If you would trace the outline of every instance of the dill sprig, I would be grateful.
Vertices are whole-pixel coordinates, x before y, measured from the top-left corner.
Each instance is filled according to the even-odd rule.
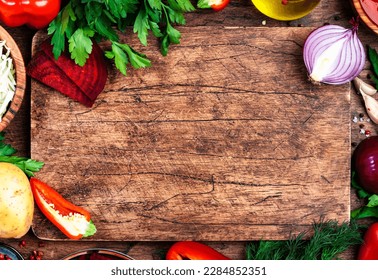
[[[313,234],[311,238],[307,240],[304,239],[306,233],[301,233],[287,240],[281,241],[264,241],[250,242],[246,248],[246,258],[249,260],[332,260],[337,258],[339,254],[345,251],[352,246],[359,245],[363,242],[361,227],[354,219],[349,222],[345,222],[339,225],[336,221],[330,221],[315,223],[313,225]]]

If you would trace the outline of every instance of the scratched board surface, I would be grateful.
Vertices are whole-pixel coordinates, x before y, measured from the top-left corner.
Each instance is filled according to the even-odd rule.
[[[136,36],[126,40],[152,60],[152,68],[128,71],[128,76],[123,76],[110,63],[108,83],[92,108],[87,108],[36,81],[31,81],[31,157],[46,162],[43,170],[38,173],[38,177],[56,189],[66,198],[90,211],[98,231],[90,240],[203,240],[238,240],[287,239],[290,235],[310,229],[313,222],[322,219],[335,219],[341,222],[349,219],[350,201],[350,85],[336,86],[315,86],[308,81],[302,58],[302,45],[311,28],[254,28],[182,27],[182,44],[172,46],[167,57],[162,57],[153,42],[146,48],[139,47]],[[32,230],[39,238],[54,240],[66,239],[36,208]],[[33,41],[33,51],[37,50],[45,35],[38,32]]]

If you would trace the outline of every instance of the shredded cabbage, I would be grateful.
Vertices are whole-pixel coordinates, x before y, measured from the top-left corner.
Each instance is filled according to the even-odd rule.
[[[6,46],[6,41],[0,39],[0,123],[2,117],[5,113],[7,111],[7,107],[13,98],[15,93],[16,85],[15,76],[15,72],[12,58],[10,56],[10,48]]]

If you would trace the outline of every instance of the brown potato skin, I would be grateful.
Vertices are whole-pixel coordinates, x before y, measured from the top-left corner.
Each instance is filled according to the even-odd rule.
[[[0,162],[0,238],[19,238],[25,235],[28,231],[32,223],[34,208],[34,201],[33,196],[28,178],[22,170],[13,164],[9,163]]]

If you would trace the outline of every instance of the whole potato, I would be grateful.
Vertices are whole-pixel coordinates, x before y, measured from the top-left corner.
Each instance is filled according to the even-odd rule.
[[[22,170],[16,166],[10,163],[0,162],[0,238],[18,238],[24,236],[30,228],[32,222],[34,207],[34,201],[33,196],[28,178]]]

